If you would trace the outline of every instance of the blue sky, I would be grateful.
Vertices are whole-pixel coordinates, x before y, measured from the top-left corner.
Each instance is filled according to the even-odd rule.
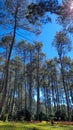
[[[43,51],[45,52],[48,59],[52,58],[56,56],[57,56],[57,54],[56,50],[51,44],[56,33],[58,31],[61,29],[61,26],[55,22],[55,17],[56,19],[55,15],[52,15],[52,23],[49,23],[45,25],[44,26],[42,30],[42,32],[40,36],[39,35],[39,40],[43,42]]]
[[[61,30],[62,26],[57,23],[56,22],[56,15],[51,14],[53,15],[51,15],[52,21],[52,23],[49,23],[43,26],[42,32],[40,36],[38,36],[38,39],[37,37],[35,38],[39,40],[42,41],[43,45],[43,52],[46,53],[46,57],[49,59],[53,58],[57,56],[58,56],[57,53],[56,49],[51,45],[52,42],[55,35],[57,31]],[[73,59],[72,56],[73,58],[73,47],[72,48],[71,53],[70,51],[67,55],[71,57],[71,59]],[[59,0],[59,4],[61,4],[62,0]],[[73,45],[73,44],[72,42],[72,47]],[[72,40],[73,41],[73,37]]]
[[[62,28],[62,26],[57,23],[56,20],[56,16],[55,15],[51,15],[52,21],[52,23],[49,23],[45,25],[44,26],[42,30],[42,32],[40,36],[39,35],[37,39],[41,41],[42,41],[43,45],[43,52],[46,53],[46,58],[50,59],[55,57],[58,56],[55,46],[54,48],[51,43],[52,43],[53,40],[56,33],[57,32],[61,30]],[[72,50],[66,55],[69,56],[70,56],[72,60],[73,58],[73,48],[72,46]],[[73,38],[71,37],[72,42],[73,40]],[[73,46],[73,42],[72,45]]]
[[[24,36],[26,40],[30,42],[30,43],[34,41],[39,41],[43,43],[43,47],[42,51],[46,54],[46,58],[48,59],[55,58],[53,57],[57,56],[57,54],[56,50],[51,44],[56,33],[58,31],[62,28],[61,27],[59,24],[57,24],[55,20],[56,20],[56,16],[55,15],[51,15],[52,21],[53,22],[42,25],[42,30],[41,28],[42,31],[40,35],[36,35],[27,31],[23,31],[21,30],[17,31],[17,39],[19,40],[23,38],[23,36]]]
[[[46,58],[49,59],[53,58],[57,56],[58,56],[56,50],[51,44],[57,31],[59,31],[62,27],[58,24],[56,22],[56,16],[55,15],[51,15],[52,21],[52,23],[48,23],[43,25],[42,27],[42,31],[40,35],[36,35],[27,31],[17,30],[17,36],[16,34],[18,41],[24,38],[28,41],[31,42],[34,40],[35,41],[41,41],[43,44],[43,51],[46,55]],[[0,35],[2,35],[2,36],[7,33],[11,31],[12,32],[13,31],[12,26],[10,30],[10,28],[6,29],[2,28],[0,29],[2,30]],[[69,55],[71,58],[73,54],[72,50],[69,54]]]
[[[52,21],[52,23],[50,23],[43,25],[42,29],[42,33],[38,36],[34,35],[35,34],[30,33],[27,31],[23,31],[21,30],[17,31],[17,38],[18,40],[23,39],[23,37],[30,42],[32,42],[34,40],[41,41],[43,44],[43,51],[46,55],[47,59],[50,59],[55,57],[56,55],[57,57],[57,53],[56,50],[51,44],[56,33],[58,31],[62,28],[61,27],[59,24],[57,24],[55,20],[56,16],[55,15],[51,15]],[[11,31],[12,33],[12,28],[10,29],[6,29],[0,28],[2,30],[4,30],[0,32],[0,36],[2,33],[2,36],[6,33]],[[69,55],[71,58],[73,54],[72,50],[69,54]],[[58,1],[61,2],[61,0]]]

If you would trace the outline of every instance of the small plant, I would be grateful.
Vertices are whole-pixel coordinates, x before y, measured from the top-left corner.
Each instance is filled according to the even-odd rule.
[[[46,124],[46,121],[43,121],[40,123],[45,124]]]
[[[39,121],[46,121],[47,119],[47,117],[45,113],[41,112],[40,111],[39,117]],[[37,120],[37,113],[35,116],[35,120]]]
[[[33,130],[37,130],[38,129],[34,127]]]
[[[51,119],[51,125],[54,125],[54,121],[55,120]]]
[[[27,110],[24,111],[25,120],[27,121],[31,121],[31,113]]]
[[[67,120],[67,116],[65,110],[59,110],[55,112],[55,116],[57,121],[66,121]]]
[[[3,122],[5,122],[6,121],[6,117],[5,113],[2,117]]]

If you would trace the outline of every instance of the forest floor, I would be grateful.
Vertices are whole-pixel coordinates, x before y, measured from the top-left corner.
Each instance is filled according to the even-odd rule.
[[[71,124],[65,124],[61,122],[60,124],[59,122],[54,124],[55,125],[51,125],[51,124],[52,123],[43,121],[40,123],[32,123],[20,122],[22,123],[18,122],[1,122],[0,120],[0,130],[73,130],[73,125]]]

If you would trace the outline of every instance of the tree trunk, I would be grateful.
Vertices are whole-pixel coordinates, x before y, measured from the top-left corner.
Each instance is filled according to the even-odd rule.
[[[25,80],[25,110],[27,110],[27,84]]]
[[[38,50],[38,54],[37,67],[37,120],[39,120],[40,107],[40,93],[39,86],[40,88],[39,77],[39,52]]]
[[[67,92],[66,86],[65,83],[65,78],[64,76],[63,65],[60,57],[61,68],[61,72],[63,85],[65,93],[66,101],[67,106],[68,118],[69,122],[70,120],[70,111],[69,102],[69,98]]]
[[[31,115],[32,109],[32,51],[30,51],[30,68],[29,72],[30,70],[29,78],[30,82],[29,80],[29,110]]]
[[[5,79],[5,85],[3,90],[2,99],[1,97],[0,107],[4,107],[3,106],[5,102],[7,91],[8,84],[9,70],[10,59],[13,47],[15,39],[16,31],[16,29],[17,25],[16,27],[17,23],[17,17],[18,9],[18,5],[15,12],[15,22],[14,27],[13,38],[11,44],[9,53],[6,65],[6,70],[5,74],[6,72]]]

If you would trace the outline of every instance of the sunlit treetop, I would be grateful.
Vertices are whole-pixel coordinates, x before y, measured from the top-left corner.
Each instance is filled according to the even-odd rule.
[[[49,13],[50,14],[56,14],[58,17],[58,23],[65,25],[63,24],[66,24],[67,25],[72,23],[73,13],[73,0],[62,0],[62,4],[61,2],[60,4],[58,0],[50,0],[52,1],[48,0],[44,1],[44,0],[37,3],[31,3],[28,7],[28,11],[26,17],[28,20],[29,21],[33,23],[33,24],[37,21],[39,20],[40,22],[40,20],[43,21],[43,20],[41,19],[43,18],[47,18],[44,20],[45,22],[43,23],[46,23],[50,21],[51,21]],[[47,17],[46,16],[46,14],[48,14]]]
[[[60,14],[58,18],[58,21],[59,23],[67,26],[73,24],[73,0],[62,0],[62,3],[60,7]]]
[[[73,10],[73,0],[70,6],[71,10]]]

